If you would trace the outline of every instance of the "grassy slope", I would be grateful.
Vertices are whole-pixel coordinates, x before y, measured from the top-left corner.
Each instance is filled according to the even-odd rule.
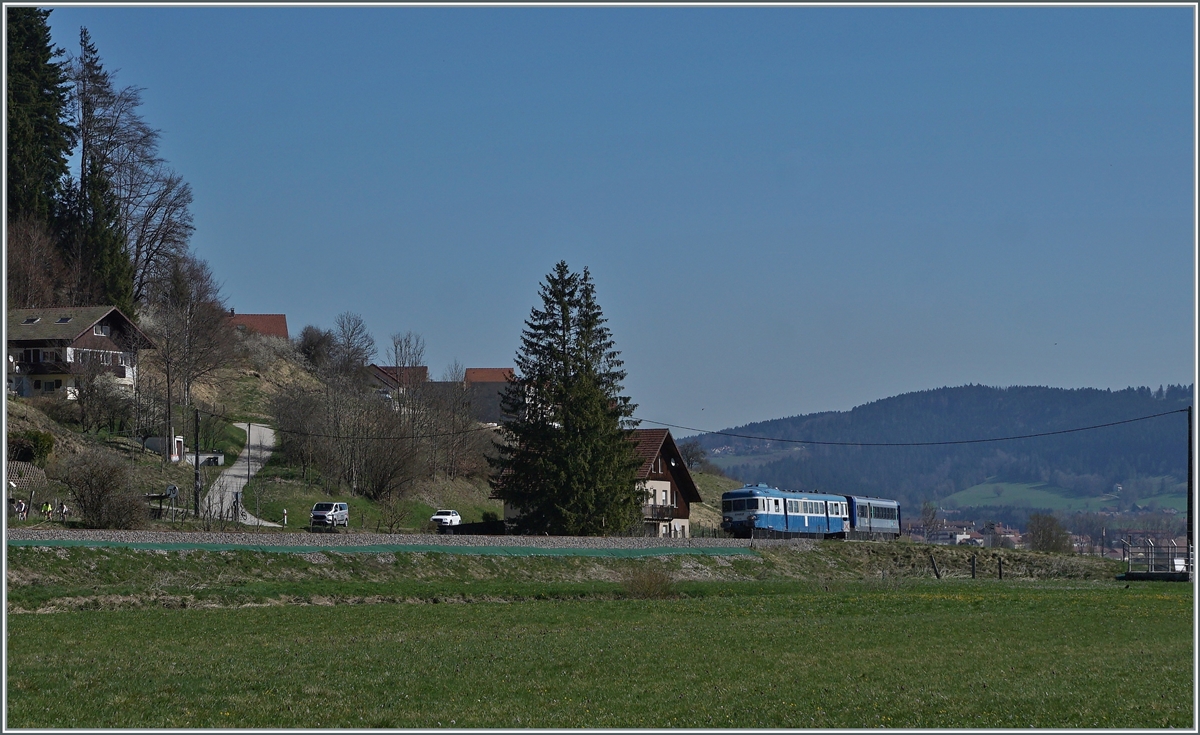
[[[716,475],[696,471],[691,474],[698,488],[703,502],[692,506],[690,520],[693,526],[702,525],[709,528],[718,528],[721,522],[720,505],[720,495],[728,490],[743,486],[740,481]]]
[[[1019,483],[987,482],[955,493],[943,499],[942,504],[947,507],[1017,507],[1072,511],[1096,511],[1117,505],[1116,495],[1084,497],[1074,495],[1068,490],[1043,483]],[[1142,498],[1138,501],[1144,505],[1152,502],[1161,507],[1170,507],[1180,510],[1186,510],[1186,494],[1169,494]]]
[[[172,483],[185,492],[194,486],[194,469],[190,466],[162,462],[161,456],[144,450],[136,440],[123,437],[81,433],[52,421],[42,412],[23,400],[9,398],[6,402],[8,432],[13,433],[31,429],[50,432],[55,438],[55,447],[51,462],[88,450],[97,450],[113,454],[130,468],[131,485],[137,493],[160,493]],[[219,446],[236,454],[244,442],[244,431],[231,427]],[[201,467],[201,479],[205,489],[217,478],[221,467]],[[10,519],[10,526],[58,526],[62,524],[43,522],[32,512],[28,521],[23,524]],[[56,485],[47,491],[52,497],[70,501],[64,487]]]
[[[808,727],[834,728],[895,727],[1191,727],[1192,596],[1187,585],[1145,584],[1132,586],[926,580],[895,584],[854,583],[828,589],[810,586],[658,599],[529,600],[524,602],[435,605],[354,605],[193,610],[156,609],[78,612],[9,618],[8,727]]]
[[[315,502],[332,501],[347,502],[350,506],[352,530],[362,529],[374,532],[384,516],[380,505],[364,497],[351,496],[343,489],[335,491],[312,470],[305,478],[297,468],[287,466],[275,454],[248,485],[244,495],[248,510],[267,520],[280,523],[285,507],[288,512],[289,527],[307,524],[308,513]],[[465,522],[481,521],[484,512],[502,513],[502,503],[487,497],[490,491],[484,478],[469,478],[453,479],[419,480],[400,506],[409,513],[400,527],[407,529],[423,529],[436,508],[452,508],[459,511]]]

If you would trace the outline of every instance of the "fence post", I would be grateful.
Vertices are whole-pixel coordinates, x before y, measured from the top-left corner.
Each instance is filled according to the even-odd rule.
[[[936,578],[940,580],[941,576],[932,552],[928,555]]]
[[[971,561],[971,578],[974,579],[976,578],[976,572],[977,556],[972,554]]]
[[[998,557],[998,579],[1003,580],[1003,557]]]

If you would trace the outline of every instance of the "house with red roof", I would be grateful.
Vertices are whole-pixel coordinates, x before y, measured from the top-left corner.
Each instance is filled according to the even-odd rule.
[[[280,337],[284,339],[290,339],[285,314],[236,314],[235,309],[230,308],[228,320],[230,325],[240,332],[251,332],[266,336]]]

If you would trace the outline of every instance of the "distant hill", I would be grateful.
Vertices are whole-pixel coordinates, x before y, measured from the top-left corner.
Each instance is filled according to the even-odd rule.
[[[1112,493],[1117,483],[1126,489],[1114,503],[1129,508],[1142,496],[1172,494],[1186,478],[1187,446],[1186,414],[1177,414],[1118,426],[1054,436],[998,442],[928,447],[836,447],[736,438],[712,434],[697,437],[712,458],[734,478],[798,490],[821,490],[895,497],[913,507],[926,499],[938,500],[983,483],[1044,483],[1067,495],[1092,498]],[[731,433],[782,439],[845,442],[921,442],[977,439],[1049,432],[1118,421],[1185,408],[1192,402],[1192,386],[1170,386],[1165,389],[1129,388],[1121,391],[1017,386],[1005,388],[970,385],[909,393],[869,403],[845,412],[824,412],[753,423],[724,430]]]

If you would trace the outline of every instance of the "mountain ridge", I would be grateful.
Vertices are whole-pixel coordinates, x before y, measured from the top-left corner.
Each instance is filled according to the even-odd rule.
[[[1131,387],[1123,390],[1034,386],[993,387],[973,384],[911,392],[872,401],[845,411],[828,411],[755,422],[728,429],[723,433],[762,436],[754,439],[704,433],[695,439],[736,478],[800,490],[821,490],[891,496],[910,504],[939,499],[985,481],[1046,482],[1078,492],[1098,495],[1118,483],[1150,477],[1186,478],[1187,428],[1183,414],[1054,436],[938,446],[878,447],[793,444],[797,441],[885,443],[975,441],[1088,427],[1184,409],[1192,403],[1193,386]],[[774,460],[765,456],[786,448],[794,449]],[[740,457],[763,459],[738,463]]]

